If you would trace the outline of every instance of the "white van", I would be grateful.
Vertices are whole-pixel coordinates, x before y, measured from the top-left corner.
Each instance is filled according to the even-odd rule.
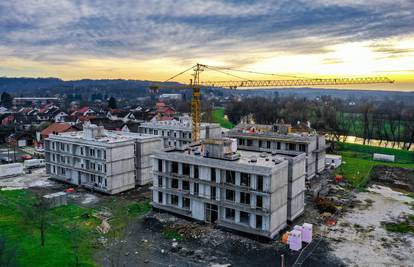
[[[43,159],[33,159],[29,160],[25,160],[24,163],[24,168],[26,169],[37,168],[44,167],[45,165],[45,160]]]

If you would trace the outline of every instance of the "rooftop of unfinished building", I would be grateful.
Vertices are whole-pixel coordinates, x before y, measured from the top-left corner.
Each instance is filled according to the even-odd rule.
[[[290,129],[294,129],[288,124],[265,125],[261,124],[240,124],[231,130],[226,133],[230,137],[234,135],[241,136],[255,136],[260,137],[294,141],[299,142],[308,142],[314,138],[318,135],[316,131],[312,130],[306,131],[297,131],[291,132]],[[279,127],[284,130],[275,130],[274,126],[275,127]]]
[[[185,148],[176,148],[163,151],[168,154],[187,155],[193,157],[198,157],[202,160],[206,160],[210,159],[215,160],[219,160],[226,164],[236,163],[250,165],[254,166],[271,167],[275,166],[289,158],[295,156],[291,156],[278,153],[274,153],[258,152],[242,150],[237,150],[231,154],[229,158],[222,158],[212,157],[206,153],[206,148],[205,144],[201,143],[200,144],[192,145]],[[220,139],[209,139],[205,141],[211,141],[220,142]]]
[[[83,131],[71,132],[60,133],[57,135],[51,135],[48,137],[52,137],[63,138],[69,140],[75,140],[87,142],[98,142],[103,143],[112,144],[130,141],[135,140],[144,140],[148,139],[159,138],[159,137],[152,135],[148,134],[132,133],[120,131],[116,131],[106,130],[101,128],[100,131],[102,132],[98,132],[100,126],[93,125],[89,125]],[[86,133],[85,131],[90,131],[90,134]],[[91,132],[95,130],[97,132]]]
[[[148,127],[150,126],[153,127],[172,128],[177,128],[181,129],[184,128],[191,129],[192,127],[192,118],[188,116],[183,116],[178,118],[178,120],[168,120],[164,121],[160,120],[154,120],[142,123],[141,122],[141,126]],[[220,127],[221,126],[217,123],[200,123],[201,127],[205,127],[210,126]]]

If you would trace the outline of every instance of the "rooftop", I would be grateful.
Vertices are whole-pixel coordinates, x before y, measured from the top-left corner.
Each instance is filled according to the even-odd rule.
[[[162,120],[164,121],[157,120],[141,123],[141,127],[155,127],[165,129],[175,129],[179,130],[186,129],[191,130],[192,126],[191,117],[187,117],[189,118],[181,118],[178,120]],[[219,124],[213,123],[201,123],[201,128],[211,126],[216,127],[220,127]]]
[[[239,137],[248,136],[266,139],[270,139],[268,138],[284,141],[289,140],[295,142],[302,142],[307,143],[314,139],[317,134],[316,132],[312,133],[307,132],[295,133],[283,133],[277,132],[273,130],[271,125],[249,124],[238,124],[235,128],[231,130],[226,133],[229,137],[233,137],[237,136]]]
[[[263,153],[259,152],[241,150],[237,150],[235,153],[239,156],[237,159],[233,160],[216,158],[212,158],[204,156],[203,145],[197,145],[195,146],[189,147],[186,149],[174,149],[164,151],[169,155],[186,155],[190,157],[196,157],[205,162],[204,163],[208,160],[215,160],[230,164],[235,163],[247,165],[266,167],[273,167],[285,161],[288,156],[280,154]]]
[[[50,134],[66,132],[70,130],[75,131],[77,129],[70,124],[68,123],[52,123],[49,127],[45,128],[41,133],[42,136],[45,137],[49,136]]]
[[[84,132],[85,131],[71,132],[60,133],[57,135],[52,135],[49,137],[56,139],[62,139],[75,141],[90,142],[96,142],[104,144],[114,144],[136,140],[146,140],[150,139],[159,138],[159,137],[153,135],[145,134],[134,133],[130,133],[119,131],[111,131],[105,130],[105,134],[101,136],[97,136],[93,138],[86,138]]]

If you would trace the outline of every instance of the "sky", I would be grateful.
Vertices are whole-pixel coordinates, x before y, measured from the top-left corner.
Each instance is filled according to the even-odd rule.
[[[376,86],[375,88],[398,90],[414,90],[414,0],[328,0],[290,1],[217,0],[211,1],[183,0],[14,0],[0,2],[0,76],[15,77],[57,77],[67,80],[86,78],[119,78],[162,81],[196,63],[284,75],[291,75],[309,78],[339,77],[386,76],[396,81],[396,84]],[[226,80],[235,78],[223,74],[207,71],[201,75],[203,80]],[[278,76],[253,75],[246,73],[236,73],[248,79],[272,79]],[[191,78],[188,74],[176,79],[183,82]]]

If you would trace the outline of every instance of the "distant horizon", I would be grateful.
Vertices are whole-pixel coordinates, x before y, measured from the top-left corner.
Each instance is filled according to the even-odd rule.
[[[301,89],[326,90],[351,91],[368,91],[389,92],[414,93],[414,83],[398,83],[394,82],[393,84],[369,84],[370,87],[375,86],[392,86],[394,87],[403,84],[406,86],[412,88],[403,89],[373,88],[360,88],[365,85],[351,85],[356,88],[350,88],[351,86],[347,85],[341,86],[344,88],[340,88],[340,86],[323,86],[313,87],[309,86],[287,87],[269,87],[247,88],[237,88],[236,90],[242,91],[251,90],[278,90]],[[118,80],[123,81],[133,81],[161,83],[164,81],[162,81],[139,79],[109,78],[97,78],[99,79],[89,78],[75,79],[67,80],[57,77],[49,76],[51,77],[27,77],[29,76],[22,77],[18,77],[0,76],[0,78],[11,79],[55,79],[59,80],[63,82],[73,82],[85,80],[100,81],[110,80],[114,81]],[[171,82],[177,82],[175,81],[168,81]]]
[[[142,1],[124,1],[120,3],[114,0],[56,1],[16,0],[0,2],[0,75],[20,77],[58,77],[64,80],[93,79],[125,79],[162,81],[198,63],[258,72],[311,78],[385,76],[400,83],[403,91],[414,90],[414,17],[410,11],[414,9],[414,2],[410,0],[393,2],[380,0],[368,1],[321,0],[309,1],[294,0],[287,3],[279,1],[246,1],[224,0],[192,1],[188,0]],[[232,79],[228,74],[208,72],[202,74],[202,80],[215,80]],[[239,72],[244,79],[263,79],[267,76]],[[192,76],[178,77],[177,82],[186,83]],[[387,87],[390,91],[395,87]]]

